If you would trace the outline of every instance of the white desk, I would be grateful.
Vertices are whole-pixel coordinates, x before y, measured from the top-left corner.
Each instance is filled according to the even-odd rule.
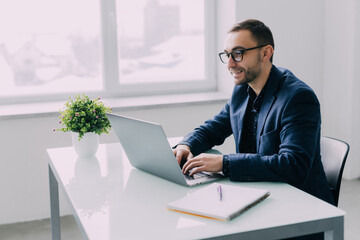
[[[72,148],[48,149],[52,229],[53,239],[60,239],[58,185],[62,191],[85,239],[220,239],[276,239],[309,234],[321,231],[326,231],[326,239],[342,240],[344,235],[344,212],[322,201],[287,184],[279,183],[231,183],[242,186],[269,189],[272,193],[266,200],[229,222],[221,222],[173,212],[166,210],[166,204],[202,187],[187,188],[145,173],[131,167],[119,144],[100,145],[95,159],[77,159],[77,155]],[[220,181],[230,183],[228,179]]]

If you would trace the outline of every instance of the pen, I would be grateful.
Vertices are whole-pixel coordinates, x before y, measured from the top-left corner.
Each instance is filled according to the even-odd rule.
[[[223,194],[221,185],[218,185],[217,190],[219,198],[219,201],[222,201],[222,196]]]

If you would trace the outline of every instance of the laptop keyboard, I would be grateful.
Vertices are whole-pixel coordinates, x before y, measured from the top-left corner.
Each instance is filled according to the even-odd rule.
[[[190,174],[189,172],[184,175],[187,180],[193,180],[205,177],[208,177],[209,175],[209,174],[201,172],[197,173],[192,176],[188,175]]]

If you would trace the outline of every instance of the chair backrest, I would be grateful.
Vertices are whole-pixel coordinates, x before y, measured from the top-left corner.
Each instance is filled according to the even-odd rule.
[[[321,139],[320,147],[323,166],[331,190],[334,197],[335,203],[338,207],[339,194],[343,171],[349,150],[349,144],[343,141],[333,138],[323,136]]]

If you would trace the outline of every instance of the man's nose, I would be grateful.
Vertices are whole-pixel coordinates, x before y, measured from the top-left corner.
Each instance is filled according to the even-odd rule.
[[[232,57],[229,57],[227,65],[228,69],[235,67],[236,67],[237,63],[234,61]]]

